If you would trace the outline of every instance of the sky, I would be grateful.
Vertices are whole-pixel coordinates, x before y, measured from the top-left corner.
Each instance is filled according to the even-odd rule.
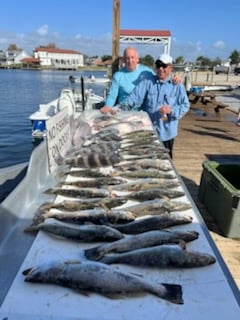
[[[65,1],[57,0],[43,0],[39,1],[27,0],[22,1],[16,0],[8,0],[1,6],[0,15],[0,50],[6,51],[10,43],[14,44],[23,49],[29,54],[33,54],[33,49],[39,46],[54,43],[58,48],[76,50],[89,56],[95,56],[112,55],[113,6],[114,0],[69,0]],[[155,30],[168,30],[171,34],[171,48],[170,53],[174,59],[180,56],[187,62],[195,62],[200,55],[213,60],[217,58],[227,60],[234,50],[240,51],[240,21],[239,17],[240,9],[240,0],[203,0],[199,1],[183,0],[173,0],[169,1],[153,0],[142,1],[138,0],[120,0],[120,29]],[[130,45],[136,47],[142,57],[149,54],[155,59],[163,52],[163,46],[158,44],[141,45],[137,44],[120,44],[120,56],[125,47]]]

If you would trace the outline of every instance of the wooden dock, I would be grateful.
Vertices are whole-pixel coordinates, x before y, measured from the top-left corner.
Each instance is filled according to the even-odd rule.
[[[191,104],[190,110],[186,116],[180,120],[179,127],[179,132],[175,142],[173,156],[173,162],[177,171],[181,177],[206,224],[212,237],[237,285],[240,289],[240,239],[231,239],[223,236],[214,220],[208,212],[203,203],[201,203],[198,197],[198,193],[202,171],[203,170],[202,163],[206,160],[212,160],[219,161],[220,159],[233,160],[240,163],[240,126],[236,125],[237,115],[224,108],[216,110],[216,105],[209,103],[205,104],[200,101],[194,101],[189,97]]]

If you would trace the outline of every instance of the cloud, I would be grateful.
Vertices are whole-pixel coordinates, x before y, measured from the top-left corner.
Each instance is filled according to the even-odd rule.
[[[41,36],[44,36],[48,34],[48,25],[45,25],[41,26],[41,27],[37,29],[37,33]]]
[[[218,41],[216,41],[213,45],[214,48],[219,49],[225,49],[226,46],[225,45],[224,41],[220,40]]]
[[[95,56],[112,55],[112,36],[111,32],[94,36],[85,36],[80,33],[76,33],[70,37],[64,37],[60,34],[56,32],[49,33],[49,26],[45,24],[34,31],[24,34],[17,34],[6,32],[0,32],[0,50],[6,50],[10,44],[15,44],[29,53],[32,54],[33,49],[41,45],[46,45],[53,42],[58,48],[67,49],[73,49],[89,56]],[[229,54],[229,50],[223,41],[219,40],[211,45],[206,46],[200,41],[191,42],[193,41],[186,42],[181,41],[176,38],[172,38],[171,45],[171,51],[170,53],[175,60],[178,56],[183,56],[186,62],[194,62],[200,56],[204,56],[213,59],[217,56],[220,56],[225,59]],[[126,46],[133,46],[137,48],[141,57],[147,55],[151,55],[154,59],[164,50],[164,46],[160,44],[155,45],[132,44],[120,43],[119,52],[121,56]]]

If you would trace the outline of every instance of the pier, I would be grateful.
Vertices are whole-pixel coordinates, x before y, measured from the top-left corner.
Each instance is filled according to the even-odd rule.
[[[176,168],[206,224],[209,230],[210,234],[222,256],[239,289],[240,287],[240,239],[231,239],[223,236],[218,226],[204,205],[199,199],[198,194],[203,167],[202,166],[203,161],[208,160],[213,160],[217,161],[221,160],[232,161],[240,163],[240,126],[236,125],[237,115],[223,107],[219,112],[215,112],[215,105],[210,103],[204,104],[200,100],[191,104],[191,108],[187,115],[179,121],[179,132],[175,142],[173,156],[173,161]]]

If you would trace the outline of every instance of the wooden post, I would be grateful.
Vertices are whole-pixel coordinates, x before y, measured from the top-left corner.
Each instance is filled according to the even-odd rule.
[[[113,0],[113,25],[112,44],[112,57],[113,61],[112,66],[112,76],[114,72],[118,70],[119,66],[119,53],[120,25],[120,0]]]

